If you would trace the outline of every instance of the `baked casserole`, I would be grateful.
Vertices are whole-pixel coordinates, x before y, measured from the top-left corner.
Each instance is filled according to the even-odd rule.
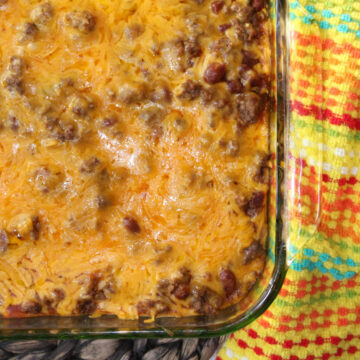
[[[265,259],[268,140],[268,105],[270,74],[270,24],[264,0],[53,0],[0,0],[0,314],[5,317],[53,315],[115,314],[121,318],[136,318],[140,316],[184,316],[200,314],[213,314],[245,297],[262,272]]]

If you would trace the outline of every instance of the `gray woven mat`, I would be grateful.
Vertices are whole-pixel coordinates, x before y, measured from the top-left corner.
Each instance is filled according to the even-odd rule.
[[[0,360],[71,360],[161,360],[209,360],[223,343],[226,337],[209,339],[154,339],[148,340],[144,339],[134,340],[82,340],[42,341],[0,341]]]

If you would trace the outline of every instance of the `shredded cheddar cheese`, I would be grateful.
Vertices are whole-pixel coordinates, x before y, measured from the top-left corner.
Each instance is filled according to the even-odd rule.
[[[262,272],[265,247],[268,138],[267,104],[270,70],[269,23],[265,3],[260,0],[209,1],[205,0],[61,0],[1,0],[0,8],[0,314],[7,317],[46,315],[115,314],[121,318],[135,318],[139,316],[212,314],[242,299]]]

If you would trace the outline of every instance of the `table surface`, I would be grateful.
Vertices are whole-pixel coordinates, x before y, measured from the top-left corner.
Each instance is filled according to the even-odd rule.
[[[226,337],[206,339],[152,339],[122,340],[110,339],[86,340],[22,341],[0,341],[0,360],[75,360],[160,360],[207,360],[215,358],[215,354],[224,342]]]

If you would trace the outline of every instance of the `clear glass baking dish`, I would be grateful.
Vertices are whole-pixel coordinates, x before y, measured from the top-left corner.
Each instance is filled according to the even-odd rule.
[[[259,317],[270,305],[276,297],[282,285],[288,267],[285,234],[287,220],[282,191],[285,180],[287,167],[284,160],[284,146],[286,146],[289,106],[288,92],[287,25],[287,5],[286,0],[278,0],[271,2],[270,11],[273,24],[272,45],[273,82],[272,91],[272,103],[270,117],[270,152],[272,156],[271,176],[268,206],[268,217],[269,221],[267,245],[267,259],[263,275],[256,285],[243,301],[228,308],[213,316],[202,316],[178,318],[163,317],[150,321],[144,319],[136,320],[122,320],[112,316],[103,316],[98,318],[80,317],[43,317],[7,319],[0,318],[0,339],[47,339],[56,338],[67,339],[90,338],[131,338],[154,337],[205,337],[218,336],[233,332],[247,325]]]

